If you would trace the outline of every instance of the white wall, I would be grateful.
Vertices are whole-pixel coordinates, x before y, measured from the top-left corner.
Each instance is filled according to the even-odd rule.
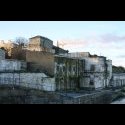
[[[56,89],[55,82],[55,78],[52,78],[48,77],[43,73],[0,73],[0,84],[13,84],[27,87],[34,88],[47,91],[55,91]]]
[[[113,77],[112,84],[115,88],[117,86],[121,86],[125,85],[125,73],[115,74],[114,72]]]
[[[5,59],[5,50],[4,52],[1,48],[0,50],[0,60]]]
[[[16,70],[14,71],[19,70],[17,71],[21,70],[21,67],[22,63],[25,63],[23,62],[22,62],[18,60],[17,60],[3,59],[5,60],[0,60],[0,71],[12,71]],[[26,65],[27,64],[25,64],[25,65]],[[25,68],[26,68],[26,67],[25,66]]]

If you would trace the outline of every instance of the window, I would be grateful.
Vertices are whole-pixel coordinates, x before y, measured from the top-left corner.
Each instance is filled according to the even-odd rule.
[[[64,65],[63,67],[63,72],[67,71],[66,70],[66,67]]]
[[[76,67],[73,67],[73,71],[76,72]]]
[[[59,71],[59,66],[56,66],[56,69],[58,73]]]
[[[69,65],[69,72],[71,72],[71,65]]]
[[[90,70],[93,71],[95,71],[95,65],[91,65],[91,66]]]
[[[92,79],[90,82],[90,85],[94,85],[94,81]]]

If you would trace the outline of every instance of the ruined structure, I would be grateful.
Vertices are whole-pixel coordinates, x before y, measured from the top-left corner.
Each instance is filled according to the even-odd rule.
[[[113,73],[112,78],[110,85],[112,87],[120,87],[125,86],[125,73]]]
[[[45,73],[45,74],[50,76],[54,76],[54,56],[53,54],[49,52],[39,51],[27,51],[26,54],[26,60],[28,64],[28,71],[33,72],[41,72]]]
[[[85,66],[84,64],[84,60],[79,59],[71,58],[64,56],[59,55],[55,55],[55,76],[56,90],[66,90],[64,91],[71,90],[75,90],[80,89],[81,85],[80,87],[81,82],[83,82],[83,78],[82,75],[84,71]]]
[[[20,71],[26,71],[27,65],[25,61],[14,60],[10,59],[6,59],[4,60],[0,60],[0,72],[7,72]]]
[[[0,73],[0,84],[4,84],[17,85],[26,87],[38,89],[46,91],[54,91],[56,90],[55,85],[55,79],[53,78],[48,77],[48,76],[43,73],[23,73],[17,72],[19,73],[13,72],[15,73],[10,72],[12,73]]]
[[[54,53],[55,52],[53,48],[53,41],[45,37],[39,36],[34,36],[36,37],[29,38],[29,42],[28,47],[27,49],[31,51],[42,51]]]
[[[5,52],[4,51],[0,49],[0,72],[6,72],[21,71],[26,71],[27,67],[27,63],[25,61],[21,61],[12,59],[5,59]]]
[[[106,60],[106,57],[94,55],[92,55],[88,52],[80,52],[78,53],[70,53],[67,55],[66,53],[65,55],[71,58],[73,57],[77,59],[81,59],[85,61],[85,65],[83,66],[85,66],[84,70],[82,74],[82,76],[84,80],[85,81],[81,82],[81,86],[80,86],[81,88],[92,89],[101,89],[107,87],[108,87],[109,84],[112,76],[112,61],[110,60]]]
[[[112,75],[112,62],[111,60],[107,60],[107,58],[102,56],[92,55],[88,52],[68,53],[68,51],[61,48],[57,46],[57,47],[53,45],[53,41],[45,37],[40,36],[36,36],[29,39],[29,43],[27,47],[23,48],[18,46],[17,48],[16,46],[11,48],[11,55],[12,59],[10,60],[5,59],[5,52],[2,50],[0,50],[0,71],[3,72],[4,74],[0,74],[0,78],[4,81],[5,73],[9,71],[11,73],[13,73],[9,75],[12,76],[14,71],[18,71],[20,72],[25,70],[25,74],[28,78],[24,78],[24,74],[19,74],[23,76],[19,77],[16,73],[15,78],[21,78],[23,79],[21,80],[25,82],[18,82],[23,84],[22,85],[31,83],[31,77],[34,77],[34,80],[33,79],[32,84],[30,87],[36,86],[37,83],[40,83],[40,86],[44,85],[45,87],[50,86],[52,86],[45,89],[46,88],[41,87],[41,89],[49,91],[64,91],[73,90],[88,89],[92,90],[101,89],[108,87],[111,85],[112,80],[114,80],[116,85],[118,83],[115,81],[120,80],[124,78],[117,75]],[[43,80],[43,77],[46,77],[46,80]],[[117,85],[123,84],[124,84],[124,80],[123,82]],[[6,75],[10,78],[8,74]],[[38,82],[34,81],[38,80]]]
[[[53,41],[45,37],[41,36],[34,36],[36,37],[29,38],[29,43],[27,49],[27,50],[34,51],[41,51],[53,53],[58,54],[64,53],[62,54],[67,53],[68,53],[68,50],[65,50],[57,46],[55,46],[53,45]]]
[[[5,59],[5,53],[4,51],[0,49],[0,84],[7,84],[18,85],[27,87],[32,88],[39,89],[47,91],[54,91],[56,90],[55,85],[55,79],[54,77],[52,78],[48,76],[43,73],[32,73],[27,71],[27,63],[25,61],[21,60],[9,59]]]

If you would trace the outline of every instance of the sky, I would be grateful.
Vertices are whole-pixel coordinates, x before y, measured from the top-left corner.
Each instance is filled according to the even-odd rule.
[[[13,40],[17,37],[24,37],[28,39],[29,38],[34,36],[39,35],[46,37],[54,41],[54,44],[57,45],[57,40],[59,44],[59,45],[65,49],[69,50],[71,52],[90,52],[90,54],[95,54],[99,55],[108,57],[106,58],[112,60],[113,65],[120,66],[125,66],[125,21],[0,21],[0,40]]]

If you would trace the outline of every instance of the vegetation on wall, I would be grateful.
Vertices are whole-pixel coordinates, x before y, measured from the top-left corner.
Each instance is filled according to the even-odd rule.
[[[118,66],[112,66],[112,72],[115,73],[125,73],[125,68],[121,66],[116,67]]]

